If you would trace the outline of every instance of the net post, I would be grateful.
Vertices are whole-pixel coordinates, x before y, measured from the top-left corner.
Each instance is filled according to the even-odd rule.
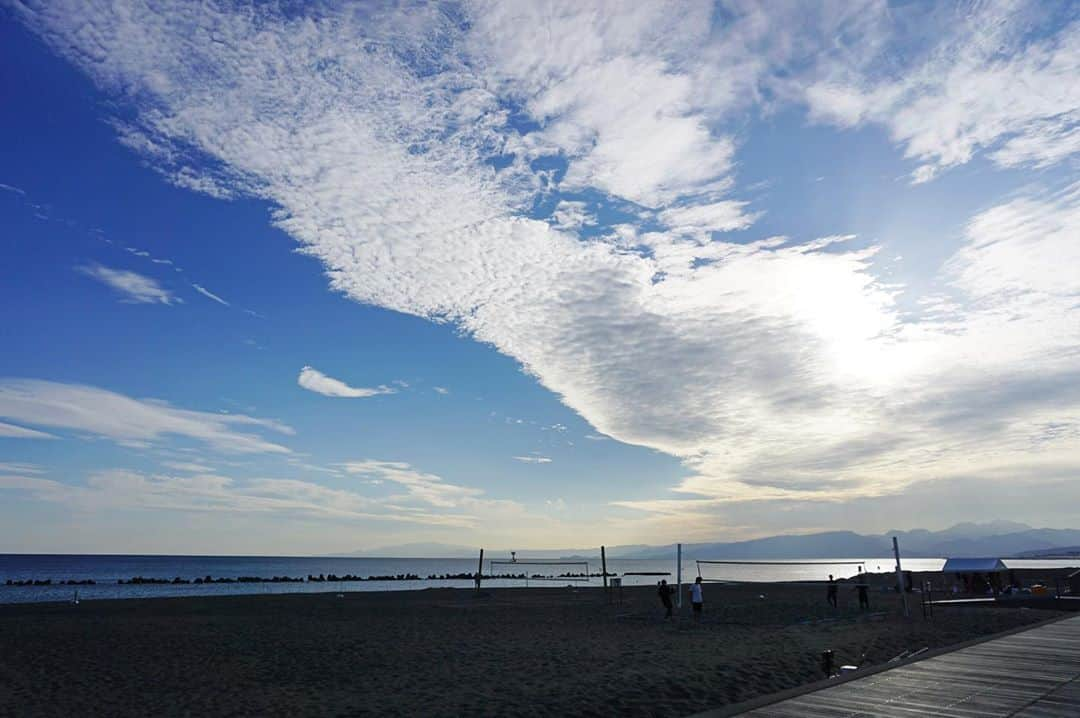
[[[483,565],[484,549],[480,548],[478,568],[475,580],[475,591],[479,594],[481,587]]]
[[[682,551],[682,543],[677,543],[676,560],[676,585],[677,589],[676,604],[677,608],[682,609],[682,563],[681,559]]]
[[[602,544],[601,549],[601,557],[602,567],[603,585],[605,593],[610,603],[610,597],[608,581],[608,577],[606,563],[606,557],[605,548]]]
[[[910,617],[910,614],[905,590],[904,579],[902,571],[897,537],[893,536],[892,540],[896,565],[897,587],[900,594],[905,617]]]

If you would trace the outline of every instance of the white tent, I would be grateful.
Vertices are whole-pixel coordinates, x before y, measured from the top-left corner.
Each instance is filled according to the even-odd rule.
[[[990,573],[1008,570],[1008,568],[1000,558],[948,558],[942,570],[943,573]]]

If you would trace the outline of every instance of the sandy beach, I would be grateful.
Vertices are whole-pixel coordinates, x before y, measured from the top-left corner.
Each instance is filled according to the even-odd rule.
[[[601,588],[504,589],[481,592],[447,589],[407,592],[216,597],[0,606],[0,714],[38,716],[103,715],[321,715],[528,716],[565,715],[680,716],[821,679],[820,653],[832,648],[838,663],[878,664],[906,651],[940,647],[1053,617],[1055,612],[1015,608],[976,607],[939,609],[931,622],[923,619],[916,600],[910,620],[897,615],[895,595],[873,593],[871,612],[859,612],[853,590],[842,586],[839,610],[827,607],[820,587],[707,587],[705,619],[694,621],[686,604],[682,615],[665,622],[652,588],[625,589],[622,604],[609,605]]]

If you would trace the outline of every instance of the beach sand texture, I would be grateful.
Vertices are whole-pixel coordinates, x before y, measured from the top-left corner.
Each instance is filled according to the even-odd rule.
[[[448,589],[407,592],[216,597],[0,606],[0,714],[22,716],[135,715],[506,716],[680,716],[821,679],[820,652],[832,648],[838,665],[863,659],[864,665],[883,662],[906,650],[942,646],[1052,617],[1050,611],[983,607],[939,609],[933,621],[923,621],[916,600],[910,620],[896,615],[896,595],[872,594],[872,609],[889,615],[859,615],[852,590],[842,587],[840,611],[827,608],[822,587],[706,587],[706,620],[694,622],[686,603],[683,616],[664,622],[653,588],[624,589],[622,605],[608,605],[600,588],[501,589],[482,592]]]

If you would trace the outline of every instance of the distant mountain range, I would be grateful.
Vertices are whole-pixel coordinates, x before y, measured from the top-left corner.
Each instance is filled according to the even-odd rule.
[[[918,529],[906,531],[890,531],[880,535],[866,535],[848,531],[838,531],[799,535],[780,535],[744,541],[683,544],[683,556],[689,559],[783,559],[888,557],[892,554],[892,536],[897,537],[902,555],[909,557],[1034,557],[1048,555],[1080,555],[1080,530],[1036,528],[1016,522],[993,521],[984,523],[961,523],[941,531]],[[437,558],[476,557],[480,547],[458,546],[435,543],[411,543],[343,554],[348,556],[413,557]],[[608,558],[670,558],[676,547],[670,544],[661,546],[643,545],[610,546],[605,549]],[[599,547],[582,549],[518,550],[517,557],[597,557]],[[488,549],[485,558],[509,557],[510,550]]]

